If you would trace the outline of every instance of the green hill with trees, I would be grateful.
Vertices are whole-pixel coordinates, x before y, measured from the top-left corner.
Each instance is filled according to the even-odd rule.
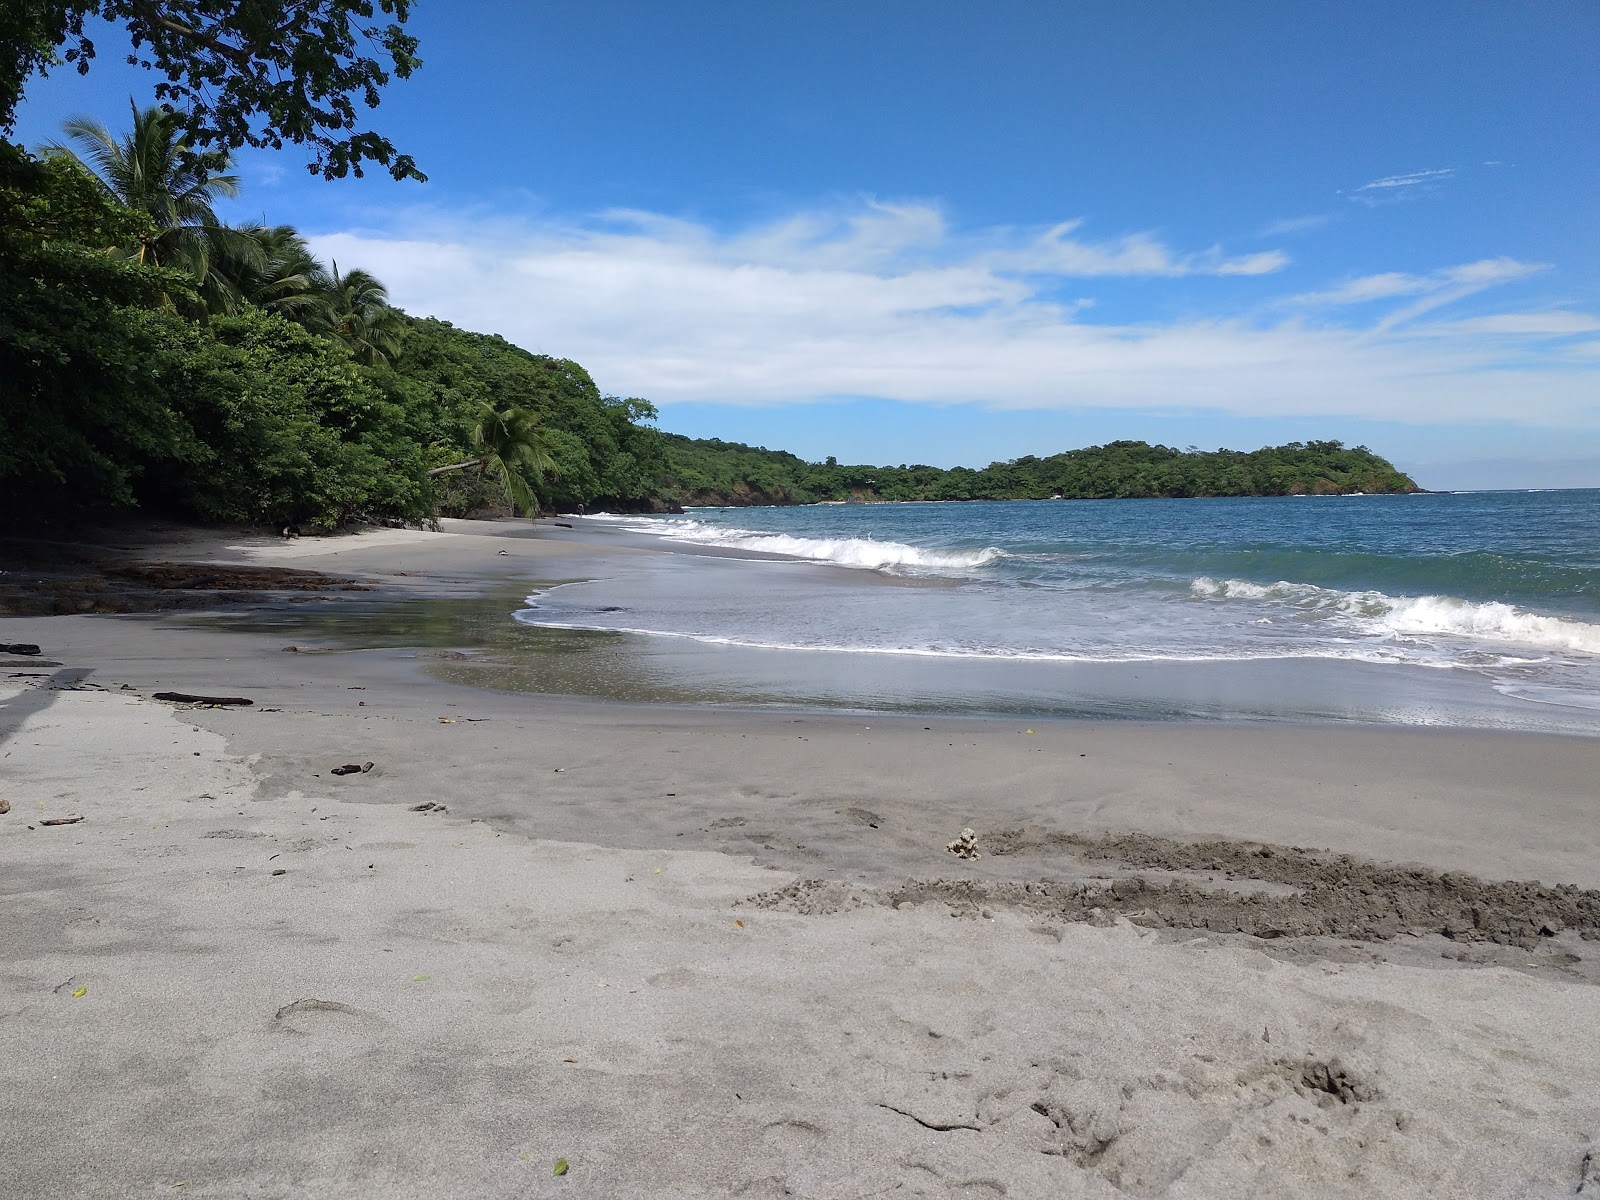
[[[1039,458],[1031,455],[977,469],[962,467],[841,465],[831,458],[823,463],[808,463],[791,454],[720,441],[664,435],[666,464],[662,493],[681,505],[791,504],[824,501],[964,501],[969,500],[1159,498],[1415,492],[1420,490],[1411,478],[1365,447],[1347,448],[1337,441],[1294,443],[1247,452],[1182,450],[1136,441],[1120,441]]]
[[[35,156],[0,142],[0,445],[0,505],[13,514],[88,512],[133,505],[192,519],[332,527],[356,517],[419,519],[515,502],[525,510],[579,505],[638,506],[652,496],[662,464],[653,408],[644,401],[603,396],[582,367],[390,307],[383,284],[365,272],[319,263],[293,228],[221,224],[212,203],[237,189],[225,154],[194,151],[169,113],[134,109],[130,131],[119,136],[86,120],[68,124],[69,141]]]

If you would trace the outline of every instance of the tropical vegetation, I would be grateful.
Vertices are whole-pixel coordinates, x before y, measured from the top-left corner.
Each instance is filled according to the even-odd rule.
[[[1124,440],[1044,457],[1026,456],[976,469],[964,467],[840,465],[834,458],[811,464],[791,454],[712,439],[697,440],[664,434],[666,466],[662,492],[681,505],[785,504],[824,501],[939,501],[948,500],[1166,498],[1229,496],[1415,492],[1416,482],[1365,447],[1346,448],[1340,441],[1299,442],[1251,451],[1179,449]]]
[[[284,225],[227,226],[215,214],[214,200],[238,191],[225,151],[195,151],[168,113],[135,108],[130,129],[120,136],[89,120],[69,121],[66,139],[34,155],[0,142],[0,368],[7,399],[0,411],[0,501],[10,513],[92,511],[133,504],[184,517],[328,528],[357,517],[421,520],[443,512],[522,511],[581,504],[638,505],[646,502],[662,463],[649,403],[602,396],[582,367],[435,321],[413,318],[391,305],[382,282],[364,270],[320,263],[299,233]]]
[[[365,164],[378,164],[396,179],[425,179],[414,160],[377,132],[364,128],[359,108],[375,109],[391,79],[405,80],[421,65],[416,38],[405,31],[412,0],[7,0],[0,12],[0,133],[8,133],[29,78],[60,67],[87,74],[98,52],[93,38],[115,30],[126,36],[128,61],[150,71],[159,108],[173,114],[189,143],[201,150],[232,150],[245,146],[279,149],[290,142],[311,152],[310,170],[327,178],[362,175]]]

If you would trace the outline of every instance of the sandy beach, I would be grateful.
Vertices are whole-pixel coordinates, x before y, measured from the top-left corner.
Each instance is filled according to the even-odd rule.
[[[1600,741],[1589,737],[1418,728],[1016,720],[618,702],[470,685],[480,652],[403,642],[367,649],[174,614],[0,617],[0,643],[37,643],[40,655],[0,659],[0,886],[0,1193],[10,1199],[168,1195],[203,1197],[1543,1197],[1600,1194]],[[328,539],[192,538],[141,551],[162,561],[292,567],[358,580],[395,599],[437,604],[540,580],[584,578],[646,548],[547,524],[446,522],[444,533],[392,530]],[[369,594],[332,591],[299,598],[297,611],[339,611]],[[153,699],[157,692],[250,698],[250,706],[210,707]],[[969,828],[976,859],[946,849]]]

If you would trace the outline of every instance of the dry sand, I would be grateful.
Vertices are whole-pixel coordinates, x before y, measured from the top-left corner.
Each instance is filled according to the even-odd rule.
[[[0,1196],[39,1197],[1009,1196],[1559,1197],[1600,1190],[1600,941],[1588,940],[1600,874],[1595,740],[1434,731],[1060,723],[856,717],[622,706],[483,691],[434,681],[406,653],[283,654],[281,639],[182,627],[166,618],[52,617],[0,621],[0,642],[40,642],[47,656],[0,666],[0,989]],[[425,588],[579,568],[592,550],[564,530],[540,539],[494,525],[440,534],[187,548],[194,561],[292,555],[295,565]],[[252,696],[250,709],[191,709],[147,698],[159,689]],[[982,857],[962,861],[943,847],[969,825]],[[335,778],[332,766],[369,761],[373,770]]]

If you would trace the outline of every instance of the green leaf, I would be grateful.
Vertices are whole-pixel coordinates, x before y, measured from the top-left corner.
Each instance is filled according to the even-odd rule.
[[[557,1160],[554,1165],[553,1172],[553,1176],[563,1176],[567,1174],[569,1169],[569,1164],[567,1159],[563,1158]]]

